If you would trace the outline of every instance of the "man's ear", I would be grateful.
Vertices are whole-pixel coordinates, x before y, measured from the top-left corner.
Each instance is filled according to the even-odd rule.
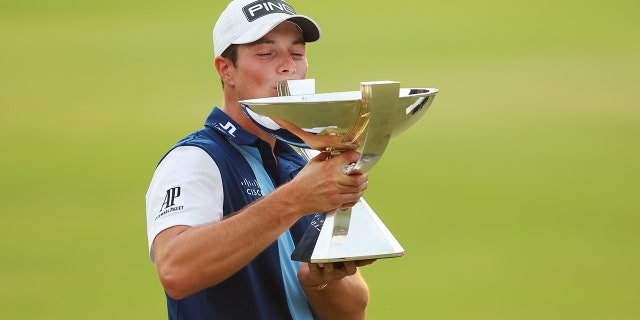
[[[228,59],[221,56],[217,56],[214,61],[216,69],[222,81],[225,85],[229,85],[234,86],[233,80],[234,80],[233,76],[235,68],[232,62]]]

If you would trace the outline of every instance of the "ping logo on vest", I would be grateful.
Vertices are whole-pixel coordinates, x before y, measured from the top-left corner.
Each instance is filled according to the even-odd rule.
[[[242,10],[245,16],[249,22],[256,20],[269,14],[278,13],[283,13],[291,15],[295,15],[296,13],[294,9],[288,4],[282,0],[268,1],[263,0],[259,0],[251,3],[243,7]]]

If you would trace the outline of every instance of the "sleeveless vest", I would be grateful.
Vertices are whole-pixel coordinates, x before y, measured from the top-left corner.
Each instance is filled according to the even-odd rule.
[[[224,192],[223,215],[226,216],[236,212],[262,196],[256,177],[247,161],[228,139],[239,145],[255,147],[259,150],[266,170],[276,187],[292,179],[307,162],[287,144],[277,141],[274,151],[278,159],[277,165],[273,158],[269,145],[243,129],[218,108],[214,108],[205,123],[205,127],[180,140],[172,149],[181,146],[193,146],[201,148],[213,159],[220,170]],[[180,300],[175,300],[167,295],[168,319],[291,319],[281,272],[277,240],[237,273],[215,286],[206,289]],[[312,213],[300,219],[289,229],[293,242],[297,245],[313,217]]]

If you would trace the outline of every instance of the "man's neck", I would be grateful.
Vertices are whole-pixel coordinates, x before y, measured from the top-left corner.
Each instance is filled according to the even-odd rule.
[[[237,123],[245,130],[253,134],[259,138],[267,142],[271,146],[272,150],[275,146],[276,139],[258,127],[245,113],[237,102],[233,103],[225,102],[222,107],[222,110],[232,119]]]

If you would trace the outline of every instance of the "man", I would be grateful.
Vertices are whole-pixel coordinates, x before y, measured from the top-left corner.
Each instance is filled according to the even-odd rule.
[[[151,259],[155,262],[160,280],[166,291],[169,319],[363,319],[369,296],[368,289],[357,268],[373,261],[346,262],[337,264],[310,264],[291,261],[291,252],[308,226],[314,213],[353,206],[366,189],[368,178],[365,173],[343,175],[342,169],[360,157],[355,151],[348,151],[329,159],[321,154],[307,163],[288,145],[276,140],[258,128],[243,112],[238,100],[276,96],[276,82],[305,78],[307,72],[306,43],[320,39],[320,28],[310,18],[296,14],[292,7],[283,1],[234,0],[222,13],[214,28],[215,67],[221,79],[224,99],[221,109],[215,107],[205,122],[205,127],[181,140],[163,158],[157,167],[146,196],[148,240]]]

